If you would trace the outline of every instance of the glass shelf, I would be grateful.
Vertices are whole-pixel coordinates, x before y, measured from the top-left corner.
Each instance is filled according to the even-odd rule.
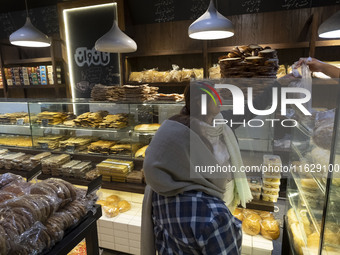
[[[121,128],[123,129],[105,128],[86,127],[74,127],[64,126],[60,125],[60,126],[57,125],[53,126],[49,126],[33,125],[32,128],[35,129],[44,129],[59,130],[63,130],[82,131],[86,131],[105,132],[109,132],[120,133],[118,132],[127,133],[131,133],[133,129],[131,127]]]

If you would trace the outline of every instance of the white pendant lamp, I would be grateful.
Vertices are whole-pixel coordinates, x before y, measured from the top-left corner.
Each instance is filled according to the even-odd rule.
[[[116,53],[126,53],[133,52],[137,50],[137,46],[136,42],[124,33],[119,29],[118,24],[116,20],[114,20],[112,28],[109,31],[96,41],[95,45],[95,49],[98,51]]]
[[[319,37],[324,38],[340,38],[340,11],[339,11],[336,13],[321,24],[318,30]]]
[[[213,0],[211,0],[208,8],[206,12],[189,26],[188,33],[189,37],[193,39],[208,40],[221,39],[230,37],[234,35],[234,30],[232,22],[219,13],[216,9],[214,5]]]
[[[25,25],[16,31],[11,34],[9,39],[11,44],[18,46],[33,47],[47,47],[51,45],[51,42],[48,36],[43,33],[33,26],[28,15],[27,1],[25,0],[27,16]]]

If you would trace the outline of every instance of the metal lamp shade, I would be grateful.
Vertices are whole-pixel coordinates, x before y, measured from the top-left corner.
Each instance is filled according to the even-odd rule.
[[[339,11],[336,13],[321,24],[318,30],[319,37],[324,38],[340,38],[340,11]]]
[[[214,5],[213,0],[211,0],[210,4],[206,12],[189,26],[188,33],[189,37],[194,39],[207,40],[221,39],[230,37],[234,35],[234,30],[232,22],[219,13],[216,9]]]
[[[112,28],[104,35],[96,41],[95,45],[95,49],[98,51],[116,53],[124,53],[133,52],[137,50],[137,45],[133,39],[132,39],[120,30],[116,21],[114,21]]]
[[[9,39],[11,44],[18,46],[33,47],[47,47],[51,45],[51,43],[49,37],[43,33],[33,26],[29,18],[30,17],[27,17],[25,25],[16,31],[11,34]]]

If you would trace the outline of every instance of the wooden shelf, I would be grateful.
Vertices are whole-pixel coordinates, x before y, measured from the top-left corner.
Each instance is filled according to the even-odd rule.
[[[131,183],[111,182],[107,182],[103,181],[102,184],[102,188],[120,191],[130,192],[135,193],[144,194],[145,184]],[[86,186],[90,183],[90,181],[82,179],[70,177],[59,176],[55,176],[43,174],[42,174],[38,176],[38,179],[43,180],[54,177],[55,178],[60,178],[71,183],[75,185]]]
[[[22,59],[14,59],[4,60],[4,65],[14,65],[29,64],[44,63],[48,62],[52,62],[52,58],[50,57],[46,57],[44,58],[40,58]]]
[[[43,88],[61,88],[65,87],[65,84],[61,84],[57,85],[24,85],[16,86],[18,85],[8,86],[8,89],[26,89]]]
[[[126,54],[126,58],[142,57],[157,56],[176,55],[180,55],[199,54],[203,54],[203,50],[181,50],[164,50],[162,51],[144,52],[138,52],[133,54],[127,55]]]

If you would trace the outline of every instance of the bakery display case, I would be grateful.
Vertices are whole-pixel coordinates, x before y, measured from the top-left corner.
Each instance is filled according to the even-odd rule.
[[[290,175],[288,179],[287,194],[287,204],[288,210],[285,217],[285,224],[292,254],[337,254],[340,248],[339,230],[340,228],[338,203],[340,198],[339,195],[340,188],[338,183],[339,171],[339,133],[339,111],[336,112],[332,111],[316,112],[313,121],[300,120],[298,126],[293,129],[292,135],[290,159]]]

